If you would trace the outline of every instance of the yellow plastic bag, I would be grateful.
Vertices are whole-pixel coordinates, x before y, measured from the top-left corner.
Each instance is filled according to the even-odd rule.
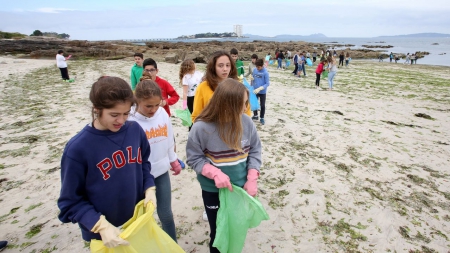
[[[144,202],[143,200],[136,205],[133,217],[125,223],[122,227],[124,230],[120,235],[120,237],[129,242],[130,246],[120,246],[113,248],[106,248],[101,240],[91,240],[90,247],[91,253],[143,253],[147,252],[156,253],[183,253],[185,252],[176,242],[159,227],[153,217],[153,213],[155,209],[151,202],[148,205],[148,212],[145,211]]]

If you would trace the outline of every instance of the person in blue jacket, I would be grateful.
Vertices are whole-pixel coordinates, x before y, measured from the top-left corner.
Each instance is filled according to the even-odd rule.
[[[66,144],[61,161],[61,191],[57,204],[60,210],[58,217],[64,223],[78,223],[84,240],[101,239],[106,247],[112,248],[121,245],[128,245],[128,242],[118,237],[121,232],[117,227],[122,225],[133,216],[135,205],[140,201],[145,199],[144,203],[152,202],[156,208],[155,185],[154,178],[150,173],[151,166],[149,161],[150,147],[145,133],[138,123],[126,121],[134,100],[134,98],[130,85],[122,79],[117,77],[102,77],[92,85],[89,98],[92,103],[92,122],[87,125]]]
[[[265,105],[267,89],[270,84],[269,79],[269,74],[267,70],[264,66],[264,63],[262,59],[259,59],[255,61],[256,68],[253,69],[253,73],[252,74],[254,79],[252,83],[252,85],[254,89],[254,94],[256,94],[259,99],[260,105],[260,122],[263,126],[265,123],[264,114],[265,116]],[[252,120],[258,120],[258,112],[256,109],[254,112],[253,110],[253,115]]]

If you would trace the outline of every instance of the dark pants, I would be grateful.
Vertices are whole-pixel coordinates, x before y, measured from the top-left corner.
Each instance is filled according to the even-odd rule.
[[[192,114],[193,110],[194,98],[194,96],[190,97],[188,95],[187,100],[187,106],[190,113]],[[191,130],[192,124],[189,128],[189,132]]]
[[[68,74],[68,70],[67,67],[65,68],[59,68],[61,73],[62,79],[64,80],[68,80],[70,79]]]
[[[293,64],[295,65],[294,71],[291,73],[294,73],[296,76],[298,69],[298,63]]]
[[[316,79],[315,83],[318,88],[320,84],[320,80],[321,74],[316,73]]]
[[[220,253],[218,249],[212,246],[214,242],[216,234],[216,223],[218,210],[220,206],[219,193],[203,191],[202,189],[202,196],[205,209],[207,215],[210,228],[210,241],[209,245],[211,253]]]
[[[266,94],[256,94],[257,98],[259,98],[260,106],[260,118],[264,118],[265,112],[265,108]],[[256,110],[254,111],[253,112],[254,116],[258,116],[258,111]]]
[[[338,67],[339,65],[343,66],[344,60],[345,59],[339,59],[339,62]]]
[[[303,72],[304,76],[306,76],[306,72],[305,65],[303,62],[301,65]]]
[[[316,57],[313,57],[313,62],[316,62]]]

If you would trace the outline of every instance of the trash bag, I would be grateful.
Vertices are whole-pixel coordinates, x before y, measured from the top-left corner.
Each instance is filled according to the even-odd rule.
[[[289,67],[291,62],[292,61],[288,60],[286,62],[286,67]]]
[[[322,78],[328,78],[328,71],[324,70],[322,73]]]
[[[183,110],[177,109],[176,108],[175,113],[176,117],[180,118],[182,121],[182,125],[185,126],[189,127],[193,124],[192,123],[191,115],[188,109]]]
[[[275,62],[273,60],[269,60],[269,65],[271,65]]]
[[[106,248],[101,240],[91,240],[90,247],[91,253],[139,253],[143,252],[162,253],[184,253],[185,251],[168,235],[158,226],[153,216],[155,208],[150,202],[148,206],[149,211],[145,212],[144,199],[136,205],[133,217],[125,223],[122,227],[124,230],[120,235],[120,237],[129,242],[130,246],[123,246],[121,245],[114,248]]]
[[[262,205],[257,198],[253,198],[243,189],[237,186],[233,185],[233,191],[231,192],[226,188],[219,189],[220,207],[218,211],[216,225],[216,235],[213,246],[217,248],[222,253],[235,253],[242,252],[245,242],[248,229],[256,227],[264,220],[269,220],[269,216]]]
[[[244,86],[249,90],[249,97],[250,109],[251,111],[260,110],[260,105],[257,97],[256,94],[253,93],[254,89],[247,81],[244,77],[243,82]]]

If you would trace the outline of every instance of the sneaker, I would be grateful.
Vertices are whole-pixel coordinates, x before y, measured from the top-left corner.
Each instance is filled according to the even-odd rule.
[[[186,168],[185,167],[185,166],[184,162],[179,159],[178,160],[179,164],[180,163],[182,169]]]
[[[5,247],[6,249],[6,247],[8,243],[7,241],[0,241],[0,251],[2,251]]]
[[[252,120],[256,120],[256,121],[260,118],[258,116],[254,116],[253,115]]]
[[[263,126],[265,123],[265,122],[264,118],[262,118],[261,117],[260,122]]]
[[[203,212],[202,218],[204,221],[208,221],[208,218],[205,209]]]

